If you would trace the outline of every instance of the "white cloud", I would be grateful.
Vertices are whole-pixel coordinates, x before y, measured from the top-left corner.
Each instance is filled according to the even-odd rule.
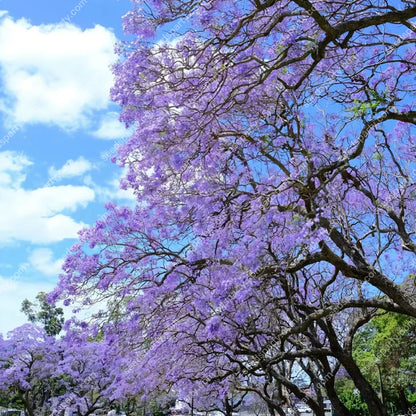
[[[0,177],[4,179],[0,183],[0,244],[6,244],[18,240],[34,243],[48,243],[60,241],[67,238],[77,238],[77,232],[85,224],[76,222],[73,218],[63,213],[67,211],[73,212],[79,208],[84,207],[95,198],[95,192],[87,186],[75,186],[71,185],[61,186],[47,186],[32,190],[23,189],[22,185],[25,175],[25,170],[30,162],[25,157],[12,152],[0,152]],[[2,159],[6,164],[1,164]]]
[[[48,243],[60,241],[66,238],[77,238],[77,231],[85,225],[78,223],[71,217],[60,213],[65,210],[75,211],[78,207],[84,207],[94,199],[94,191],[84,186],[68,186],[41,188],[35,190],[13,189],[0,189],[2,196],[0,203],[0,242],[8,243],[12,240],[21,240],[33,243]]]
[[[0,322],[0,332],[4,334],[8,331],[27,322],[27,318],[20,310],[20,305],[24,299],[34,300],[37,294],[41,291],[48,292],[52,290],[54,286],[54,284],[46,282],[38,283],[32,283],[16,280],[6,279],[0,276],[0,316],[4,318]]]
[[[54,124],[66,129],[75,129],[88,125],[87,115],[93,110],[105,109],[109,102],[109,90],[113,81],[109,66],[116,59],[113,51],[116,38],[111,31],[98,25],[91,29],[82,30],[74,25],[66,24],[53,24],[35,26],[25,19],[14,20],[7,15],[0,19],[0,66],[3,85],[3,93],[7,96],[0,102],[2,110],[8,114],[9,120],[18,123],[41,123]]]
[[[118,113],[114,112],[109,112],[102,118],[99,126],[97,130],[91,133],[92,135],[98,138],[108,140],[121,139],[131,135],[132,132],[128,129],[126,129],[123,123],[118,120]]]
[[[0,152],[0,187],[9,187],[15,189],[17,189],[26,178],[26,174],[24,173],[24,169],[33,164],[25,155],[12,152],[6,151],[4,152]]]
[[[137,199],[132,189],[125,190],[120,188],[120,179],[126,176],[127,168],[123,168],[125,169],[120,169],[120,173],[107,182],[105,185],[99,185],[93,181],[93,179],[89,176],[85,177],[84,184],[94,190],[96,195],[98,199],[104,203],[110,201],[127,204],[132,203],[136,203]]]
[[[49,249],[45,248],[40,248],[33,251],[29,258],[30,263],[34,268],[42,273],[47,276],[57,276],[63,271],[61,269],[64,259],[53,260],[53,251]]]
[[[89,171],[93,168],[92,164],[86,159],[82,157],[82,156],[75,160],[69,159],[59,170],[52,167],[49,169],[49,173],[50,177],[56,180],[67,178],[70,178],[82,175]]]
[[[97,195],[102,198],[103,201],[109,201],[107,200],[113,201],[136,202],[137,200],[132,189],[125,190],[120,188],[120,179],[114,179],[109,182],[109,186],[105,187],[99,187],[95,188]]]

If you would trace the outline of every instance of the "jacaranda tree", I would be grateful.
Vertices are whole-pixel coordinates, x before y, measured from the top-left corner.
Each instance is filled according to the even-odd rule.
[[[108,344],[101,342],[94,342],[81,333],[70,332],[60,341],[61,357],[54,374],[60,377],[61,381],[62,391],[60,395],[55,395],[51,401],[56,414],[61,414],[66,408],[70,408],[79,416],[87,416],[100,409],[110,409],[115,400],[119,398],[117,394],[120,376],[119,369],[119,359],[112,354],[113,349]]]
[[[284,407],[302,399],[319,416],[323,415],[323,400],[326,395],[340,415],[350,415],[335,389],[335,378],[339,370],[351,377],[373,416],[386,416],[386,408],[352,356],[353,336],[379,309],[416,318],[415,286],[411,277],[415,270],[416,150],[415,124],[416,6],[413,0],[310,1],[306,0],[134,0],[132,10],[125,18],[125,30],[134,40],[119,45],[120,60],[114,69],[116,78],[111,97],[122,106],[121,120],[135,129],[133,136],[119,150],[118,163],[129,168],[121,186],[133,189],[138,199],[134,209],[108,204],[108,216],[83,232],[66,261],[60,282],[51,299],[82,297],[85,304],[109,299],[110,310],[97,321],[101,333],[122,343],[131,360],[128,381],[145,394],[172,388],[180,396],[204,401],[223,400],[237,391],[258,395],[273,413],[284,414]]]
[[[30,324],[26,324],[11,331],[6,339],[0,338],[0,392],[5,393],[10,397],[17,397],[23,405],[26,416],[32,416],[43,415],[50,411],[50,399],[59,392],[59,384],[54,383],[54,379],[59,360],[59,351],[55,339],[47,334],[44,329]]]
[[[43,416],[52,414],[57,416],[61,416],[69,409],[81,416],[88,416],[96,410],[104,408],[110,408],[117,399],[121,401],[127,396],[121,380],[123,371],[127,368],[122,358],[114,353],[119,351],[108,343],[95,341],[88,339],[87,335],[80,332],[68,331],[65,337],[57,339],[47,334],[45,329],[30,324],[26,324],[11,331],[6,339],[0,338],[0,393],[7,397],[21,402],[26,416]]]

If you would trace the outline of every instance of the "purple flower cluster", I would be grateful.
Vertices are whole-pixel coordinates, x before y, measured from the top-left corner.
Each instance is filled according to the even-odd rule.
[[[389,23],[416,16],[414,7],[393,12],[361,0],[351,5],[322,1],[313,6],[307,1],[153,1],[143,8],[139,1],[125,19],[126,31],[137,35],[114,68],[116,78],[111,97],[122,106],[121,121],[136,127],[133,136],[119,148],[118,163],[129,170],[121,186],[134,190],[138,201],[134,209],[109,204],[107,217],[83,232],[66,260],[59,285],[50,299],[89,298],[89,302],[107,301],[108,311],[100,315],[104,333],[137,357],[126,371],[124,389],[146,394],[173,388],[180,397],[202,397],[205,404],[212,399],[201,393],[208,391],[223,399],[236,390],[254,391],[271,406],[280,406],[270,392],[272,380],[304,401],[305,395],[293,381],[295,371],[301,371],[305,380],[324,379],[332,364],[353,365],[333,346],[350,332],[338,333],[338,328],[350,325],[344,310],[367,311],[366,307],[381,307],[416,316],[414,300],[399,284],[415,271],[416,177],[414,153],[416,109],[412,98],[416,91],[415,78],[414,37],[398,40],[397,30],[389,32]],[[170,43],[151,41],[164,24],[188,18],[185,33]],[[376,397],[370,404],[375,415],[381,405]],[[312,408],[319,409],[312,396],[306,399]],[[372,388],[360,380],[364,394]],[[358,374],[353,366],[346,371]],[[348,299],[341,299],[348,288]]]

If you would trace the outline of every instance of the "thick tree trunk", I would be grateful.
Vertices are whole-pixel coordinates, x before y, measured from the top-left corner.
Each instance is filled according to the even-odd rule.
[[[371,385],[364,376],[357,365],[352,356],[352,343],[344,344],[344,349],[340,344],[336,333],[330,320],[326,320],[325,322],[321,321],[320,325],[327,335],[335,358],[338,359],[350,376],[356,387],[359,391],[363,399],[367,405],[372,416],[388,416],[386,408]]]
[[[276,410],[279,415],[280,416],[286,416],[286,414],[282,408],[278,407],[277,409],[276,407]],[[271,411],[270,414],[271,415],[272,415]]]
[[[406,414],[408,413],[410,408],[409,405],[408,401],[406,397],[404,389],[401,387],[399,387],[398,390],[399,400],[402,414]]]
[[[268,406],[268,409],[270,416],[275,416],[275,409],[270,404],[266,405]],[[277,409],[279,414],[280,414],[279,410]]]
[[[325,385],[326,391],[329,399],[336,413],[340,416],[353,416],[353,415],[345,406],[340,400],[335,390],[333,382],[330,379]]]
[[[351,377],[356,387],[359,391],[363,399],[367,404],[369,408],[370,412],[372,416],[388,416],[387,410],[370,384],[365,378],[356,364],[352,357],[348,355],[343,354],[339,357],[342,364]]]
[[[233,407],[229,402],[227,398],[226,398],[223,403],[224,403],[225,416],[232,416],[233,411]]]
[[[29,396],[29,392],[25,392],[23,396],[23,394],[20,395],[24,405],[25,410],[25,414],[28,416],[34,416],[34,408],[31,400]]]

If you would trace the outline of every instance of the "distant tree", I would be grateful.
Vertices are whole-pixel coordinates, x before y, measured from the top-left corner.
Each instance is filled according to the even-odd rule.
[[[122,404],[126,398],[125,391],[120,389],[122,376],[122,362],[128,365],[121,355],[114,353],[111,343],[101,342],[93,342],[86,336],[72,332],[67,333],[65,337],[57,339],[47,334],[45,329],[30,324],[26,324],[11,331],[4,340],[0,335],[0,403],[15,406],[24,410],[26,416],[35,416],[48,415],[52,412],[56,415],[61,415],[66,408],[71,408],[76,411],[79,416],[86,416],[101,408],[109,408],[117,401]]]
[[[73,408],[79,416],[87,416],[100,409],[111,409],[116,400],[124,398],[123,392],[119,390],[121,376],[120,367],[121,358],[116,354],[112,354],[108,344],[104,342],[94,342],[78,333],[67,333],[65,337],[60,340],[61,354],[60,361],[55,371],[55,375],[61,378],[64,393],[54,397],[52,401],[54,410],[63,410],[67,407]]]
[[[14,401],[22,403],[26,416],[35,416],[49,411],[49,401],[56,393],[54,380],[54,374],[59,358],[59,349],[55,339],[47,334],[45,330],[30,324],[26,324],[9,332],[9,339],[0,338],[0,391]]]
[[[36,302],[32,302],[26,299],[22,302],[21,310],[28,318],[29,322],[42,325],[48,335],[55,336],[59,334],[62,328],[64,321],[64,314],[62,308],[49,304],[46,300],[46,292],[40,292],[36,297]]]
[[[353,353],[355,359],[362,371],[371,382],[380,392],[380,388],[377,364],[380,368],[386,400],[399,407],[402,413],[407,413],[411,407],[409,389],[414,383],[416,359],[416,319],[404,315],[391,313],[384,313],[373,318],[369,323],[365,325],[355,338],[354,342]]]

